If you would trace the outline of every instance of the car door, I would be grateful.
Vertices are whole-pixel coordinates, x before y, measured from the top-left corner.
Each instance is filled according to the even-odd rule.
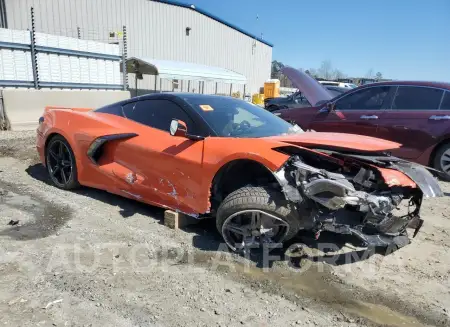
[[[400,158],[413,159],[418,158],[423,152],[438,142],[440,136],[444,134],[449,125],[450,111],[439,110],[444,94],[444,90],[438,88],[408,85],[399,85],[396,90],[392,103],[392,108],[388,110],[379,124],[378,137],[403,144],[401,148],[391,152]]]
[[[291,108],[276,111],[274,114],[287,121],[299,125],[302,129],[306,130],[310,129],[311,123],[319,112],[320,107],[312,107],[310,103],[303,94],[300,93],[302,98],[301,99],[301,105],[297,105]],[[334,97],[336,97],[344,93],[344,89],[338,87],[330,86],[326,88],[330,94]]]
[[[310,129],[317,131],[346,133],[357,134],[376,137],[377,133],[378,123],[384,114],[385,110],[389,105],[393,87],[386,85],[385,86],[367,87],[346,94],[334,101],[334,110],[330,111],[325,107],[318,111],[317,115],[313,119],[310,125]]]
[[[195,131],[194,122],[187,112],[176,103],[166,99],[150,99],[127,104],[123,108],[124,115],[133,122],[135,131],[138,136],[122,142],[117,146],[115,154],[116,160],[133,172],[130,177],[131,189],[135,197],[146,202],[180,210],[187,213],[195,213],[196,199],[201,191],[201,168],[203,149],[203,140],[195,141],[182,137],[170,135],[169,131],[171,119],[178,119],[185,122],[189,132]]]
[[[303,106],[305,107],[299,107],[280,110],[274,112],[274,114],[287,121],[293,124],[298,124],[303,130],[308,130],[311,122],[318,113],[318,107]]]

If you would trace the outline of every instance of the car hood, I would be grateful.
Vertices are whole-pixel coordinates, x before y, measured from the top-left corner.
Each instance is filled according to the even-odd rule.
[[[304,132],[304,133],[281,136],[276,136],[266,137],[268,139],[300,146],[308,148],[315,147],[340,150],[348,150],[360,152],[380,152],[400,148],[402,144],[372,137],[351,134],[341,133],[311,132]]]
[[[333,97],[322,85],[313,78],[305,73],[291,67],[285,67],[282,69],[282,73],[289,78],[294,87],[298,88],[307,99],[310,104],[315,105],[321,101],[330,101]]]

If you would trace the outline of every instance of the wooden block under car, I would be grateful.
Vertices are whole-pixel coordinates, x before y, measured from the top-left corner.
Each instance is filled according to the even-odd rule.
[[[170,210],[166,210],[164,213],[164,225],[172,229],[177,229],[182,228],[189,225],[196,224],[199,220],[181,213]]]

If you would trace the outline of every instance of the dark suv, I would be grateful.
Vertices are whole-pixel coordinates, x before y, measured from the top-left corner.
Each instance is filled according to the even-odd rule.
[[[417,162],[421,164],[433,167],[446,173],[450,180],[450,83],[427,82],[395,81],[375,83],[361,86],[334,98],[326,92],[323,92],[323,87],[316,81],[305,74],[289,67],[284,72],[307,99],[310,103],[314,103],[314,107],[291,108],[273,112],[284,119],[296,123],[305,130],[313,130],[319,132],[336,132],[357,134],[371,136],[401,143],[402,147],[392,152],[395,156]]]
[[[311,107],[311,105],[306,98],[302,93],[303,92],[298,91],[286,97],[268,98],[264,100],[264,108],[271,112],[281,109],[293,108],[304,107]],[[334,86],[327,86],[322,87],[326,88],[333,98],[334,97],[340,95],[348,91],[349,88]]]

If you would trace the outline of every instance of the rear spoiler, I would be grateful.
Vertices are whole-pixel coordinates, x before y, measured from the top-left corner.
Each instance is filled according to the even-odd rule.
[[[53,106],[46,106],[44,110],[44,113],[46,113],[51,110],[70,110],[80,112],[85,112],[95,109],[93,108],[81,108],[71,107]]]

